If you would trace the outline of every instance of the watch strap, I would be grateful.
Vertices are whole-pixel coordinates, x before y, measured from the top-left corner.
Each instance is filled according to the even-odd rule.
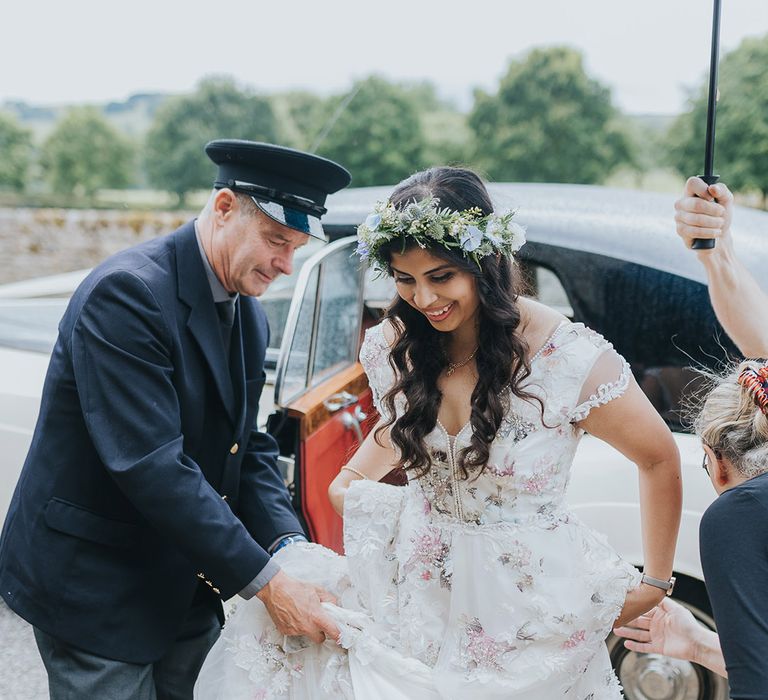
[[[667,596],[671,596],[675,583],[676,579],[673,575],[669,580],[658,579],[642,573],[641,582],[661,589],[665,591]]]

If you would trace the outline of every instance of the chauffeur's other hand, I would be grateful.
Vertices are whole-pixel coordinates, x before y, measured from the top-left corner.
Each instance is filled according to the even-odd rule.
[[[696,639],[702,628],[687,608],[665,597],[657,607],[621,627],[614,629],[615,634],[628,640],[625,644],[626,648],[636,652],[661,654],[684,660],[694,660]]]
[[[675,202],[675,217],[677,233],[683,240],[686,246],[690,248],[694,239],[716,238],[716,248],[697,250],[698,257],[705,263],[713,257],[729,252],[732,246],[730,231],[733,209],[733,195],[727,187],[721,183],[708,186],[701,178],[693,177],[687,180],[682,197]]]
[[[256,595],[264,604],[279,632],[286,635],[303,635],[317,643],[321,643],[327,638],[338,640],[340,630],[320,604],[324,602],[336,603],[335,597],[320,587],[297,580],[280,570]]]

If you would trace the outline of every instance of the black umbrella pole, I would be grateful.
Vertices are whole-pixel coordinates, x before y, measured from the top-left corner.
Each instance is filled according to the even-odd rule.
[[[718,76],[719,52],[720,20],[721,0],[714,0],[710,65],[709,88],[708,94],[704,173],[700,178],[708,185],[714,184],[719,180],[719,176],[713,173],[714,164],[715,131]],[[691,247],[696,250],[711,249],[715,247],[715,239],[694,239]]]

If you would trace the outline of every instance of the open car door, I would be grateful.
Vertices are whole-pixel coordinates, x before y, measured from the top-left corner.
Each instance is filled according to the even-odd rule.
[[[371,395],[363,369],[357,360],[360,343],[363,312],[363,270],[354,252],[357,242],[353,236],[334,241],[311,257],[301,268],[289,311],[276,368],[275,397],[276,412],[269,418],[268,429],[280,445],[281,461],[296,511],[300,516],[311,539],[342,553],[342,520],[332,509],[327,494],[329,484],[362,441],[370,426],[372,409]]]

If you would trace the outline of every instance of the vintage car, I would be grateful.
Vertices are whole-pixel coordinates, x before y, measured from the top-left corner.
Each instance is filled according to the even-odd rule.
[[[490,188],[497,207],[518,207],[517,219],[527,228],[528,242],[519,255],[529,295],[604,334],[629,361],[636,379],[673,432],[683,459],[684,509],[676,560],[677,584],[674,597],[689,607],[702,624],[715,628],[698,558],[698,522],[715,493],[701,467],[702,451],[697,439],[688,433],[680,409],[702,379],[696,369],[715,369],[739,354],[716,321],[708,299],[703,268],[674,235],[672,196],[576,185],[502,184]],[[368,277],[354,258],[354,230],[378,200],[387,197],[387,188],[359,188],[330,197],[326,228],[331,244],[313,244],[302,249],[294,274],[275,283],[262,298],[273,329],[268,361],[272,376],[262,398],[261,418],[280,443],[282,469],[297,509],[312,539],[342,552],[342,522],[327,502],[326,487],[375,421],[370,391],[357,357],[363,329],[375,323],[395,291],[390,281]],[[0,480],[0,518],[4,515],[31,436],[49,352],[68,295],[85,273],[81,272],[0,287],[0,442],[3,458]],[[567,499],[580,518],[604,533],[624,558],[640,567],[643,562],[636,467],[614,449],[587,434],[578,448]],[[617,638],[607,640],[615,667],[629,700],[725,700],[728,696],[727,681],[692,663],[627,652]],[[768,214],[738,207],[735,222],[739,252],[756,276],[768,261]],[[401,473],[387,477],[395,483],[403,482]]]

